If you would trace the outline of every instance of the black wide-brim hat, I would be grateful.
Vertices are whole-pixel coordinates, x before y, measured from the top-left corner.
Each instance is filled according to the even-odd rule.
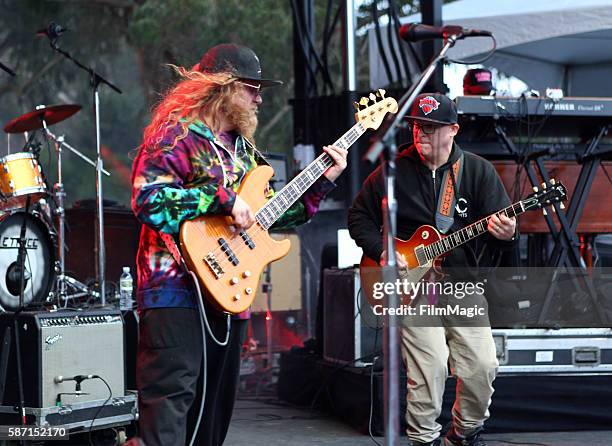
[[[214,74],[221,73],[229,73],[242,80],[258,82],[262,88],[282,85],[282,81],[262,78],[262,72],[259,59],[253,50],[245,46],[234,44],[220,44],[208,50],[203,56],[196,68],[201,72]]]
[[[437,93],[423,93],[416,98],[411,106],[409,115],[405,118],[412,121],[419,121],[447,125],[456,124],[458,119],[456,106],[455,102],[443,94]]]

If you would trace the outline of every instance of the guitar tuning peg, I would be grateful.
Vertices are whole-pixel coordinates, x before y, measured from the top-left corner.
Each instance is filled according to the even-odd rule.
[[[360,110],[360,108],[359,103],[355,102],[353,102],[353,105],[356,111],[359,112]]]
[[[546,189],[547,187],[547,185],[544,181],[541,186],[542,186],[543,189]]]
[[[362,97],[360,100],[359,104],[365,107],[368,105],[369,101],[367,97]]]
[[[533,186],[533,190],[534,192],[538,192],[539,190],[537,186]]]
[[[370,93],[369,97],[371,101],[376,102],[376,95],[375,97],[374,93]]]
[[[377,94],[381,99],[384,99],[386,92],[384,89],[378,89]]]
[[[551,185],[555,185],[556,183],[556,181],[553,177],[551,180],[550,178],[550,183]]]
[[[544,207],[542,210],[544,216],[547,216],[548,214],[546,209]]]
[[[565,209],[565,207],[564,203],[561,202],[559,205],[560,209]]]
[[[552,213],[556,213],[556,208],[553,206],[552,205],[551,210],[554,212]]]

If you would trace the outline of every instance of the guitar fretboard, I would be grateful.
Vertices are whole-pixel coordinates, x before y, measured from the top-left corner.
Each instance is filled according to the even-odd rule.
[[[422,253],[417,253],[417,257],[420,257],[419,254],[424,254],[426,258],[426,263],[441,255],[451,251],[453,249],[487,232],[488,222],[492,216],[488,216],[461,229],[429,245],[424,247]],[[507,217],[514,217],[521,214],[527,210],[524,202],[520,201],[505,208],[493,214],[503,214]]]
[[[324,152],[318,157],[286,185],[282,190],[278,192],[257,212],[255,217],[260,226],[267,230],[281,215],[299,199],[302,195],[334,162],[330,156]],[[343,149],[347,149],[365,132],[366,128],[359,122],[358,122],[333,144]]]

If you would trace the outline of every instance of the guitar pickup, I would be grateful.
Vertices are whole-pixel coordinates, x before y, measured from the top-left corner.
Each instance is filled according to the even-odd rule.
[[[419,266],[425,266],[428,262],[427,256],[425,250],[423,246],[420,246],[414,250]]]
[[[252,240],[250,236],[244,231],[241,231],[240,234],[245,243],[251,250],[255,249],[255,244]]]
[[[222,250],[226,255],[230,261],[235,267],[236,266],[240,263],[236,256],[232,249],[230,248],[228,244],[224,238],[220,238],[219,237],[218,242]]]
[[[219,279],[224,273],[224,271],[218,262],[214,254],[213,253],[209,253],[203,259],[217,279]]]

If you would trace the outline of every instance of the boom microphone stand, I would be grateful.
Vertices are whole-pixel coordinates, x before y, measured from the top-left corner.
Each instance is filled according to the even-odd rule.
[[[387,258],[382,270],[384,283],[396,283],[398,276],[395,246],[397,210],[397,202],[395,198],[395,161],[397,154],[396,136],[404,116],[433,73],[437,66],[444,58],[449,49],[463,36],[460,32],[446,36],[445,44],[438,55],[432,60],[419,79],[400,99],[401,106],[394,118],[387,118],[383,136],[372,144],[363,158],[373,164],[382,153],[385,162],[383,170],[386,190],[385,197],[382,201],[383,225],[383,235]],[[384,362],[384,392],[385,410],[384,417],[386,446],[396,446],[399,441],[399,381],[398,324],[395,316],[391,316],[385,315],[385,326],[383,342]],[[385,304],[387,308],[398,308],[399,299],[395,291],[385,295]]]
[[[102,306],[106,306],[105,283],[105,250],[103,204],[102,182],[103,164],[100,151],[100,123],[99,119],[100,113],[99,88],[100,84],[105,84],[118,93],[122,94],[121,90],[105,79],[91,68],[86,66],[73,57],[67,52],[59,48],[57,41],[60,35],[65,29],[58,25],[51,23],[47,29],[42,31],[49,38],[52,49],[70,60],[76,65],[88,73],[93,94],[94,106],[94,113],[96,140],[96,202],[97,206],[96,219],[96,249],[97,253],[96,276],[99,285],[100,303]]]

